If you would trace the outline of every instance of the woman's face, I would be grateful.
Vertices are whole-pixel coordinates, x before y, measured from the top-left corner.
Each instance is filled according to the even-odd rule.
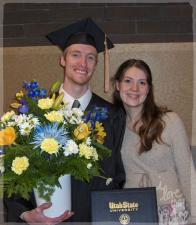
[[[120,81],[116,81],[116,87],[120,94],[120,97],[123,102],[123,104],[128,106],[131,107],[135,107],[142,106],[147,96],[149,90],[149,86],[147,82],[147,78],[146,74],[142,70],[138,68],[133,66],[134,67],[130,67],[125,73],[122,80]]]

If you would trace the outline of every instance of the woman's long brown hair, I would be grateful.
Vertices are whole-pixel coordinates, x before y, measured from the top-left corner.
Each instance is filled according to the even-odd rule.
[[[137,132],[140,137],[140,141],[141,143],[139,151],[140,154],[144,152],[149,151],[152,147],[153,142],[155,141],[158,143],[163,143],[163,141],[161,137],[161,135],[165,126],[165,124],[162,118],[165,113],[170,111],[165,107],[161,107],[156,104],[154,98],[153,90],[152,77],[151,71],[149,67],[143,60],[137,59],[129,59],[120,65],[120,67],[118,68],[113,80],[115,89],[113,97],[114,97],[114,104],[118,106],[123,106],[122,100],[120,99],[120,95],[118,90],[116,89],[115,85],[116,81],[121,82],[124,76],[124,75],[129,68],[134,67],[141,69],[146,75],[148,84],[149,86],[149,91],[145,101],[143,107],[141,115],[141,120],[142,124],[138,131]],[[135,128],[137,124],[137,122],[136,122],[133,127]]]

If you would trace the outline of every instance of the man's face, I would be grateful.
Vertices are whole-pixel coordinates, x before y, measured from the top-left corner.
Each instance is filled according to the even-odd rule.
[[[78,44],[73,44],[66,49],[64,57],[61,58],[61,65],[66,68],[65,69],[65,78],[66,82],[72,83],[83,86],[84,85],[88,84],[92,76],[96,66],[97,62],[97,52],[96,48],[90,45]]]

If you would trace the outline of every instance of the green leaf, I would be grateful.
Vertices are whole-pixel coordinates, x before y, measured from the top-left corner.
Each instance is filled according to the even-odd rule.
[[[112,153],[111,149],[110,149],[103,145],[97,142],[92,140],[92,144],[96,149],[100,159],[102,160],[104,158],[111,156],[111,151]]]

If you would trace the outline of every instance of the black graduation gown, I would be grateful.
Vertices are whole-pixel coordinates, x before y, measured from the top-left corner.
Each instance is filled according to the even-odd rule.
[[[90,195],[92,190],[119,189],[123,187],[125,180],[125,173],[121,157],[120,151],[123,138],[124,134],[125,124],[125,116],[123,110],[121,109],[114,108],[114,106],[98,96],[93,94],[92,98],[86,110],[88,111],[92,109],[93,105],[108,107],[109,111],[109,116],[104,122],[103,120],[104,127],[106,131],[105,145],[112,150],[112,155],[101,162],[105,177],[110,177],[114,180],[109,184],[111,185],[106,186],[106,180],[102,178],[98,178],[96,177],[92,179],[90,183],[86,183],[76,180],[72,177],[72,209],[75,213],[73,217],[69,220],[76,222],[87,222],[91,221],[91,202]]]
[[[124,184],[125,180],[125,173],[121,157],[120,151],[125,129],[125,115],[122,109],[116,108],[110,103],[93,93],[93,95],[89,104],[86,109],[87,111],[91,110],[94,105],[101,107],[107,107],[109,111],[109,116],[103,123],[107,134],[105,138],[105,145],[112,150],[112,155],[101,162],[102,168],[104,172],[106,177],[110,177],[114,180],[106,187],[106,179],[94,177],[89,183],[85,183],[72,178],[72,209],[75,213],[73,217],[65,222],[87,222],[91,221],[91,202],[90,195],[92,190],[117,189],[122,188]],[[6,222],[24,222],[19,217],[21,213],[25,211],[30,210],[36,207],[35,201],[33,193],[29,201],[27,201],[15,195],[13,198],[4,198],[5,215],[4,217]]]

